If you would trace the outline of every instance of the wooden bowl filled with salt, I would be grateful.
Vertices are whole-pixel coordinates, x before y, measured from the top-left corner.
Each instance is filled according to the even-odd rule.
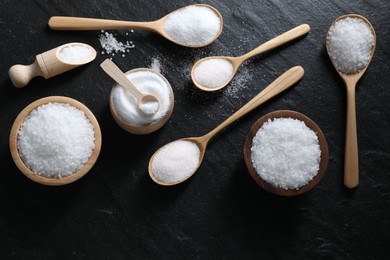
[[[15,120],[10,133],[10,148],[12,157],[16,165],[22,173],[35,182],[46,185],[55,186],[63,185],[71,183],[81,178],[92,168],[96,161],[100,152],[102,139],[99,124],[92,112],[83,104],[71,98],[59,96],[50,96],[38,100],[32,103],[22,110]]]
[[[251,177],[261,188],[271,193],[282,196],[292,196],[304,193],[312,189],[320,182],[324,175],[328,164],[328,147],[326,139],[320,128],[308,117],[300,113],[289,110],[279,110],[264,115],[253,124],[246,137],[243,151],[245,163]]]

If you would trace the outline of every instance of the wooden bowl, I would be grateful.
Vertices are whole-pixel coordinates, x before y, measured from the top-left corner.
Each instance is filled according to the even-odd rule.
[[[279,110],[267,114],[258,119],[251,127],[246,137],[243,150],[245,163],[251,177],[260,187],[269,192],[277,195],[286,196],[292,196],[304,193],[315,187],[323,177],[327,167],[329,154],[328,151],[328,147],[326,139],[321,130],[310,118],[300,113],[289,110]],[[303,121],[306,125],[308,127],[316,133],[320,145],[321,155],[319,170],[310,182],[298,189],[284,189],[271,184],[262,179],[253,166],[252,162],[251,153],[252,141],[257,132],[268,119],[273,119],[276,118],[291,118]]]
[[[123,119],[116,111],[113,99],[113,90],[117,83],[115,83],[111,91],[109,105],[111,113],[115,121],[121,128],[130,133],[135,134],[142,135],[151,133],[156,131],[162,127],[169,119],[173,111],[174,103],[174,95],[171,86],[169,82],[164,76],[157,72],[153,70],[146,68],[136,68],[138,69],[133,69],[126,72],[125,74],[127,74],[139,71],[148,71],[153,73],[160,77],[167,85],[169,89],[170,93],[170,106],[167,112],[163,117],[158,120],[154,121],[149,124],[145,125],[132,124]]]
[[[83,104],[71,98],[60,96],[49,96],[35,101],[22,110],[15,120],[11,129],[10,138],[10,149],[12,157],[16,165],[23,174],[32,180],[38,183],[51,186],[58,186],[71,183],[83,177],[94,165],[100,153],[102,140],[100,128],[98,122],[92,112]],[[65,103],[73,106],[83,111],[93,126],[95,139],[94,142],[95,147],[87,163],[79,170],[68,176],[60,178],[52,178],[41,176],[36,174],[29,168],[25,164],[20,156],[18,148],[18,133],[22,124],[31,111],[40,106],[50,102]]]

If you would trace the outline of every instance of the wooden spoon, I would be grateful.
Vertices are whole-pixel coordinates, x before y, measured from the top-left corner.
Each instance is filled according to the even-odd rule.
[[[151,158],[149,162],[148,168],[149,174],[152,180],[158,184],[162,185],[167,186],[178,184],[186,180],[194,174],[199,167],[202,161],[209,141],[219,132],[226,127],[251,111],[271,98],[289,88],[303,77],[304,73],[304,69],[300,66],[296,66],[291,68],[284,73],[247,103],[226,120],[211,131],[203,136],[197,137],[191,137],[180,139],[181,140],[189,141],[195,143],[198,147],[200,151],[199,163],[193,173],[191,173],[188,177],[177,182],[171,183],[164,182],[156,178],[152,170],[152,164],[154,157],[158,154],[161,149],[157,150]]]
[[[173,39],[165,30],[164,27],[170,16],[174,13],[179,12],[188,6],[183,7],[174,11],[155,21],[143,22],[126,21],[114,20],[102,19],[86,18],[76,17],[54,16],[50,18],[48,24],[51,29],[56,30],[101,30],[124,29],[142,29],[151,31],[159,34],[169,40],[175,43],[186,47],[190,47],[194,48],[201,47],[208,45],[215,41],[218,38],[222,31],[223,26],[223,22],[222,15],[213,7],[209,5],[205,4],[196,4],[190,6],[201,6],[206,7],[213,11],[218,17],[220,21],[220,28],[218,32],[213,39],[206,43],[198,46],[186,45]]]
[[[196,62],[193,67],[191,73],[191,78],[194,84],[200,89],[206,91],[215,91],[221,89],[227,85],[233,78],[237,71],[240,65],[245,61],[257,55],[261,54],[265,52],[273,49],[282,45],[298,38],[310,32],[310,26],[307,24],[302,24],[264,43],[247,53],[243,55],[238,57],[220,56],[212,56],[204,58]],[[229,79],[223,84],[219,86],[215,87],[210,87],[204,86],[196,80],[195,75],[195,71],[197,67],[203,62],[211,59],[223,59],[231,63],[233,67],[233,71]]]
[[[376,36],[374,28],[366,18],[362,16],[354,14],[349,14],[338,17],[329,28],[326,38],[326,46],[329,57],[331,57],[330,54],[329,38],[328,36],[330,29],[334,26],[337,21],[350,17],[351,18],[357,18],[363,20],[370,28],[374,37],[374,40],[370,55],[370,59],[364,68],[357,72],[352,74],[348,74],[336,69],[338,73],[343,80],[345,84],[347,92],[347,105],[346,128],[345,146],[344,163],[344,185],[349,188],[355,188],[359,183],[359,173],[358,152],[357,135],[356,118],[355,95],[356,85],[365,72],[374,54],[376,43]],[[334,66],[335,65],[332,59],[331,60]]]
[[[122,86],[132,94],[134,95],[138,102],[138,110],[147,115],[153,115],[158,111],[159,107],[159,100],[155,96],[147,94],[142,93],[126,76],[116,65],[116,64],[109,59],[107,59],[100,65],[102,69],[109,75],[118,83]]]

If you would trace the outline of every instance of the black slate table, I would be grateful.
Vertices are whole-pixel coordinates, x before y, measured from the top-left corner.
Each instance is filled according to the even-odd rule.
[[[279,0],[175,1],[93,1],[3,0],[0,15],[1,40],[0,45],[0,206],[0,259],[30,259],[65,258],[108,259],[350,259],[384,259],[389,257],[390,199],[389,75],[390,5],[386,0],[346,1],[283,1]],[[180,7],[194,3],[207,3],[217,8],[224,17],[223,33],[213,45],[198,49],[180,47],[151,32],[137,30],[111,31],[119,41],[132,40],[136,46],[124,57],[117,55],[111,58],[124,70],[150,66],[153,60],[160,60],[162,73],[171,83],[175,97],[175,106],[170,121],[157,132],[143,136],[128,134],[113,121],[108,104],[112,81],[98,66],[106,57],[98,40],[101,31],[63,32],[50,30],[46,24],[51,16],[61,15],[143,21],[154,20]],[[75,183],[58,187],[43,186],[28,179],[16,167],[10,155],[8,138],[13,121],[21,110],[36,99],[52,95],[68,96],[85,104],[97,117],[102,130],[103,144],[97,163],[87,175]],[[288,109],[300,112],[314,120],[323,131],[328,141],[330,156],[327,172],[318,186],[304,195],[293,197],[278,197],[264,191],[253,182],[245,167],[242,151],[244,139],[251,125],[262,115],[280,109]],[[360,185],[353,191],[343,186],[343,168],[346,95],[343,83],[332,66],[325,50],[325,33],[335,18],[348,13],[361,14],[370,20],[377,32],[377,47],[370,66],[358,85],[356,96],[360,173]],[[224,120],[287,69],[296,65],[304,66],[306,74],[297,85],[268,102],[226,129],[212,140],[200,169],[189,181],[175,187],[162,187],[152,182],[147,173],[147,164],[154,151],[167,142],[183,137],[203,135]],[[217,93],[204,93],[195,88],[189,78],[189,71],[196,60],[211,55],[240,55],[268,40],[302,23],[309,23],[312,32],[305,37],[251,60],[242,66],[234,82]],[[16,89],[6,73],[13,64],[32,64],[36,55],[63,44],[76,41],[91,44],[99,53],[92,63],[49,79],[35,78],[26,88]]]

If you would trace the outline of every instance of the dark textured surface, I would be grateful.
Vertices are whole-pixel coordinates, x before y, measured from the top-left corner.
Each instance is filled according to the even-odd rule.
[[[172,84],[175,97],[175,107],[170,121],[156,133],[144,136],[131,135],[117,126],[110,114],[108,104],[112,80],[100,70],[99,64],[106,58],[98,41],[99,31],[75,32],[61,32],[48,30],[47,21],[53,15],[81,16],[143,21],[156,19],[182,6],[201,1],[113,1],[109,0],[61,1],[3,0],[0,15],[1,42],[0,47],[0,259],[13,258],[39,259],[65,257],[105,259],[215,259],[219,258],[232,259],[377,259],[389,257],[390,227],[390,194],[389,81],[390,3],[384,0],[350,1],[285,1],[279,0],[263,1],[247,0],[207,1],[222,13],[225,24],[222,35],[212,46],[194,50],[176,46],[158,35],[144,31],[115,31],[118,40],[132,40],[136,46],[125,58],[116,55],[113,59],[123,70],[150,66],[153,57],[161,58],[162,72]],[[18,113],[31,102],[48,95],[63,95],[77,99],[90,108],[100,122],[103,138],[102,151],[96,165],[84,178],[68,186],[48,187],[37,184],[26,178],[15,166],[9,152],[8,139],[11,126]],[[244,139],[251,125],[263,114],[279,109],[292,109],[307,115],[321,127],[328,141],[330,156],[328,170],[318,186],[304,195],[290,198],[277,197],[262,190],[252,181],[245,167],[242,152]],[[357,87],[357,118],[360,164],[360,186],[352,191],[345,188],[342,181],[346,97],[343,84],[331,64],[326,53],[324,40],[327,29],[334,19],[346,13],[361,14],[370,20],[377,32],[377,47],[371,64]],[[147,173],[148,160],[155,150],[165,143],[182,137],[202,135],[216,126],[288,68],[299,64],[306,69],[305,77],[296,86],[265,104],[212,139],[199,171],[187,182],[174,187],[160,187],[151,181]],[[312,30],[308,36],[252,60],[243,66],[235,82],[216,94],[203,93],[194,88],[189,79],[190,66],[199,58],[211,55],[240,55],[273,37],[302,23],[308,23]],[[99,53],[94,62],[51,79],[36,78],[24,89],[15,89],[7,76],[8,67],[18,63],[27,64],[33,62],[35,55],[68,42],[85,42],[95,47]]]

